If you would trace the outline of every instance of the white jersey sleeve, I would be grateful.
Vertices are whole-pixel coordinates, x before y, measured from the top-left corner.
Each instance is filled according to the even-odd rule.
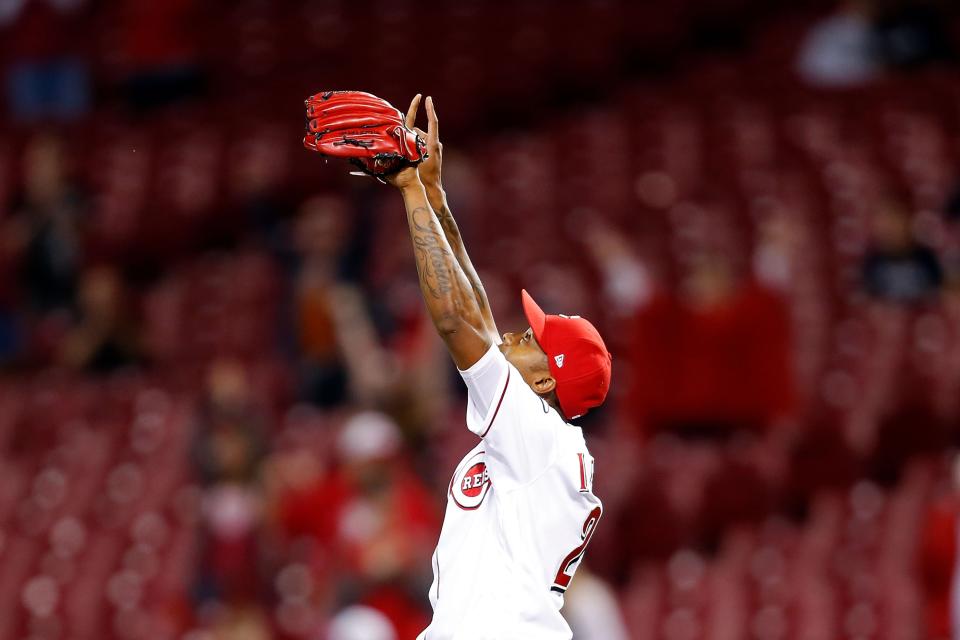
[[[556,446],[555,421],[546,418],[553,410],[525,382],[517,369],[508,362],[497,346],[493,345],[481,359],[468,369],[460,372],[468,389],[468,400],[466,422],[469,429],[483,439],[487,447],[487,455],[492,481],[505,491],[521,486],[533,480],[551,464]]]

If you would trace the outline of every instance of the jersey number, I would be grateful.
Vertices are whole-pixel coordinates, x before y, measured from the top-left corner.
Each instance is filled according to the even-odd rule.
[[[590,541],[602,514],[602,507],[596,506],[587,517],[584,523],[581,535],[582,543],[568,554],[562,561],[551,590],[563,593],[566,591],[572,578],[571,567],[576,563],[581,560]]]

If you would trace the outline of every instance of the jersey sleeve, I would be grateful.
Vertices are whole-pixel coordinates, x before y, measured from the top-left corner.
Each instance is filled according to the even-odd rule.
[[[484,440],[492,481],[505,489],[526,483],[534,479],[551,463],[556,445],[556,439],[553,410],[533,392],[518,372],[506,359],[497,346],[493,346],[481,359],[467,370],[459,371],[468,389],[467,427]]]

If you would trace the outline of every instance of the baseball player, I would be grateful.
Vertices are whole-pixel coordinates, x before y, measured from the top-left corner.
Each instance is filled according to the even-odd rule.
[[[546,315],[526,291],[522,292],[522,307],[530,326],[525,331],[499,336],[484,289],[467,254],[442,188],[438,120],[431,97],[426,97],[428,131],[416,130],[426,140],[428,159],[385,178],[402,193],[423,297],[436,329],[444,341],[469,391],[465,425],[481,439],[457,466],[450,481],[444,522],[433,560],[434,579],[429,594],[434,618],[417,640],[568,640],[572,633],[560,613],[565,593],[602,516],[602,503],[593,493],[594,460],[587,448],[580,428],[569,422],[604,402],[610,382],[611,357],[595,327],[580,316]],[[406,115],[406,126],[413,130],[420,99],[416,95]]]

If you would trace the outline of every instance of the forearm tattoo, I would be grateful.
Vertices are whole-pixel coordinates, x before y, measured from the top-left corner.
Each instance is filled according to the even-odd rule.
[[[439,221],[448,235],[452,234],[459,237],[459,231],[450,210],[447,205],[443,204],[436,212]]]
[[[454,291],[454,275],[450,263],[453,259],[445,244],[444,236],[434,220],[432,211],[424,207],[417,207],[411,212],[410,217],[413,232],[412,237],[415,251],[418,274],[422,289],[436,299],[448,295]]]
[[[449,244],[453,249],[456,257],[461,266],[473,292],[480,309],[484,311],[488,310],[489,306],[482,284],[467,255],[458,226],[448,206],[444,204],[435,212],[446,234]]]

